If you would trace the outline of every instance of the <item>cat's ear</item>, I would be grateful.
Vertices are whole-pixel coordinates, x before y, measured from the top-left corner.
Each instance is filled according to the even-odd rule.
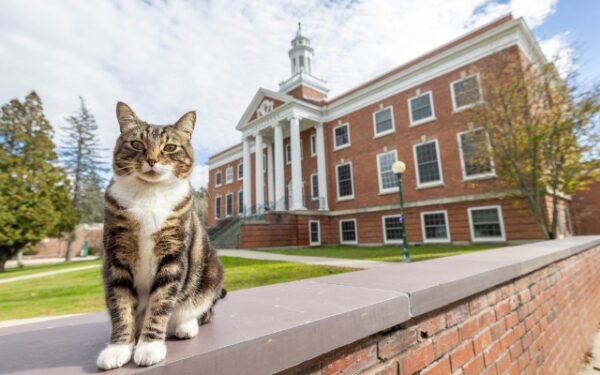
[[[118,102],[116,108],[117,119],[119,124],[121,133],[131,129],[136,126],[139,120],[137,116],[131,108],[126,104],[122,102]]]
[[[190,139],[194,129],[196,118],[196,111],[191,111],[186,113],[174,124],[174,128],[185,133]]]

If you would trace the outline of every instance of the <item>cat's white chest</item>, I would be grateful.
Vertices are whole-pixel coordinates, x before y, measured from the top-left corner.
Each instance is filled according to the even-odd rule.
[[[109,192],[139,223],[139,234],[138,238],[139,246],[138,262],[134,274],[134,284],[139,297],[137,313],[141,313],[145,310],[158,263],[154,252],[155,243],[154,235],[160,230],[168,216],[172,213],[173,209],[189,194],[190,186],[188,180],[182,180],[169,184],[162,184],[150,185],[141,183],[129,176],[114,179],[115,181],[111,186]]]

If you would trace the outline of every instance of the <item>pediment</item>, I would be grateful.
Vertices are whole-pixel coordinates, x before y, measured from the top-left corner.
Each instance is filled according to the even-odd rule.
[[[293,97],[283,94],[262,88],[260,88],[255,95],[248,106],[237,126],[236,129],[241,130],[245,125],[258,119],[263,116],[267,115],[289,102],[293,101]]]

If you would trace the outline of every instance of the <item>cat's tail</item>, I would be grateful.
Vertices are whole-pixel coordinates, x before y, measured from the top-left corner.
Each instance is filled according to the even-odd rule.
[[[221,295],[220,293],[219,299],[224,299],[226,296],[228,292],[226,292],[228,291],[224,288],[221,289]]]

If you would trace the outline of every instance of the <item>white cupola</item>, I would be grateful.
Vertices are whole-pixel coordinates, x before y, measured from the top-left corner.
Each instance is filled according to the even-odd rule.
[[[297,31],[295,37],[291,42],[292,47],[289,51],[289,55],[291,66],[291,72],[292,76],[300,72],[304,72],[310,75],[312,72],[313,49],[310,45],[310,40],[302,34],[302,27],[299,21]]]

